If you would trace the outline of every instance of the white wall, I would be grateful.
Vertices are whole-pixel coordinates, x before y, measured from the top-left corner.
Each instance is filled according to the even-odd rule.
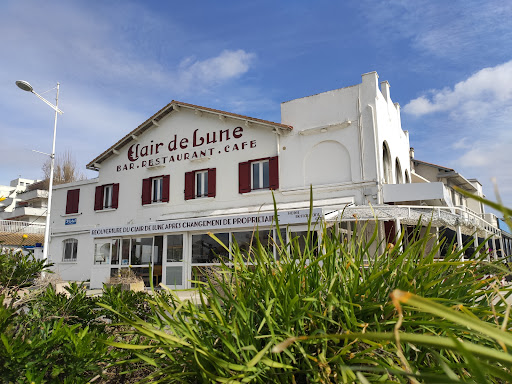
[[[293,131],[288,131],[255,122],[246,125],[244,120],[228,117],[222,119],[216,114],[206,112],[196,113],[192,109],[181,107],[179,111],[174,110],[152,127],[127,144],[101,163],[98,178],[54,187],[52,210],[52,241],[50,247],[51,260],[56,263],[56,268],[66,279],[81,280],[90,278],[93,265],[93,239],[90,234],[90,229],[176,219],[233,214],[253,213],[263,208],[272,209],[272,192],[268,190],[240,194],[238,186],[238,167],[240,162],[279,155],[279,189],[273,193],[277,202],[282,207],[301,204],[307,207],[309,203],[309,185],[314,184],[314,203],[338,207],[349,202],[360,204],[382,202],[382,192],[379,188],[382,176],[382,144],[384,140],[388,143],[393,160],[399,157],[403,172],[410,169],[408,136],[401,129],[398,108],[378,90],[378,76],[374,72],[363,75],[361,84],[287,102],[282,104],[282,123],[293,126]],[[217,176],[216,197],[184,200],[185,172],[215,167]],[[145,205],[141,204],[142,180],[150,177],[170,174],[170,202]],[[119,183],[119,208],[94,212],[95,188],[100,185]],[[62,262],[62,241],[68,238],[78,238],[77,263]],[[80,188],[79,214],[65,215],[67,190]],[[194,132],[197,144],[208,135],[216,134],[217,142],[194,146]],[[142,156],[142,147],[153,145],[153,155]],[[176,137],[178,147],[182,139],[184,148],[168,150]],[[66,225],[66,219],[77,219],[75,224]],[[158,167],[143,166],[151,161],[155,164],[160,163]],[[136,160],[133,150],[138,145],[139,156]],[[200,150],[207,151],[207,156],[200,156]],[[201,158],[192,160],[194,152]],[[226,129],[230,134],[229,140],[225,136]],[[232,136],[236,128],[239,137]],[[169,162],[169,156],[174,156],[174,162]],[[221,130],[225,138],[220,141]],[[111,143],[104,143],[107,149]]]

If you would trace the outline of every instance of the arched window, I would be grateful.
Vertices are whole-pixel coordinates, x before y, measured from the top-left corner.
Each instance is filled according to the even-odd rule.
[[[400,159],[396,158],[395,165],[395,180],[396,184],[401,184],[403,183],[403,179],[402,172],[399,160]]]
[[[63,256],[62,261],[65,262],[73,262],[77,260],[77,248],[78,240],[73,238],[69,238],[71,239],[67,239],[63,240]]]
[[[391,170],[392,167],[391,160],[390,152],[388,146],[386,142],[384,142],[383,145],[383,159],[384,183],[390,183],[392,179],[392,175]]]
[[[405,170],[405,183],[409,183],[411,182],[410,179],[409,174],[407,170]]]

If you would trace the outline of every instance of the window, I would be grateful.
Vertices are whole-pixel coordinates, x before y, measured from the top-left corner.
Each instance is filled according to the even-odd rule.
[[[80,189],[75,189],[73,190],[68,190],[67,192],[66,209],[65,213],[67,214],[71,214],[78,213],[79,205],[79,203]]]
[[[251,186],[252,190],[259,189],[267,189],[269,186],[269,160],[260,161],[251,163]]]
[[[384,142],[382,147],[383,153],[383,161],[384,183],[390,183],[392,179],[391,174],[391,167],[392,169],[391,162],[391,158],[389,148],[386,142]]]
[[[216,193],[216,168],[206,169],[195,171],[185,173],[185,200],[187,200],[204,197],[215,197]]]
[[[105,186],[104,187],[104,193],[103,204],[103,208],[112,208],[112,200],[113,186],[111,185],[107,185]]]
[[[63,241],[63,256],[62,261],[65,262],[73,262],[77,260],[77,246],[78,240],[73,238],[71,238]]]
[[[142,204],[145,205],[161,202],[169,202],[169,195],[170,175],[163,175],[165,176],[160,176],[143,179],[142,188]]]
[[[402,184],[403,182],[401,166],[398,158],[396,158],[395,165],[395,183],[398,184]]]
[[[163,184],[163,180],[162,176],[157,178],[153,178],[152,181],[152,202],[161,202],[162,200]]]
[[[218,263],[220,259],[229,260],[229,252],[220,244],[217,241],[207,234],[192,235],[192,263]],[[222,244],[229,244],[229,233],[215,233],[215,236],[220,240]]]
[[[179,262],[183,261],[183,235],[179,234],[180,235],[167,235],[167,262]]]
[[[96,243],[94,245],[94,264],[109,264],[110,260],[111,242],[107,240],[108,241]]]
[[[279,188],[279,180],[278,157],[273,157],[253,160],[246,162],[239,163],[239,193],[244,193],[260,189],[270,189],[274,190]]]
[[[119,183],[116,184],[109,184],[96,187],[94,208],[97,212],[99,210],[110,209],[118,209],[119,187]]]

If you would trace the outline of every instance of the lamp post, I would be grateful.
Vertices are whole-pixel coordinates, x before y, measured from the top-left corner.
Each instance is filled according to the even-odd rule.
[[[44,241],[43,255],[43,259],[48,259],[49,244],[50,224],[51,223],[50,218],[52,195],[53,182],[54,172],[55,150],[56,135],[57,119],[58,114],[64,113],[58,107],[58,100],[60,83],[57,83],[56,90],[56,104],[54,105],[50,102],[34,91],[32,86],[26,81],[18,80],[15,84],[22,90],[30,92],[34,94],[40,99],[52,108],[55,112],[54,125],[52,150],[51,154],[46,154],[51,158],[50,172],[49,187],[48,194],[47,213],[45,230]]]

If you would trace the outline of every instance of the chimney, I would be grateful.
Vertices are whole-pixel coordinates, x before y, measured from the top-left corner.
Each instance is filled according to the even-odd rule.
[[[410,152],[409,150],[410,156],[411,157],[409,158],[414,159],[414,148],[412,147],[410,147]]]

